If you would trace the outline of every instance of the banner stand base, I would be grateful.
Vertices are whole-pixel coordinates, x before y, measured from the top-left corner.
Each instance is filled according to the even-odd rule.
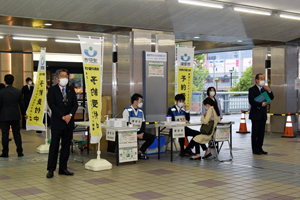
[[[97,151],[97,159],[93,159],[88,162],[85,164],[85,168],[89,170],[95,171],[108,170],[112,168],[112,164],[106,160],[105,159],[101,159],[100,156],[100,151]]]
[[[41,145],[37,148],[37,152],[42,154],[46,154],[50,152],[49,151],[50,145],[48,143],[44,143],[46,144]]]

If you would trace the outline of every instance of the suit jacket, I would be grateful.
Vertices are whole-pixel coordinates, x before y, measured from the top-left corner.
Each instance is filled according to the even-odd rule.
[[[23,86],[22,90],[21,90],[24,102],[26,109],[29,105],[30,101],[33,91],[34,87],[33,89],[33,85],[32,87],[31,85],[29,90],[28,85],[24,85],[26,86]]]
[[[54,86],[49,88],[47,96],[48,104],[52,112],[51,121],[51,129],[61,130],[67,127],[65,126],[68,126],[72,131],[74,127],[74,116],[78,106],[76,94],[73,87],[67,86],[66,91],[66,95],[67,100],[66,105],[63,101],[63,96],[60,89],[58,84]],[[68,125],[62,118],[64,116],[69,114],[73,115],[69,123]]]
[[[25,106],[23,101],[21,91],[18,89],[14,87],[10,85],[0,90],[0,121],[11,121],[20,120],[20,111],[21,109],[22,115],[25,115],[26,109],[25,111]]]
[[[267,120],[267,111],[266,106],[264,107],[262,107],[262,103],[256,102],[254,99],[261,94],[257,86],[258,85],[255,85],[249,89],[248,99],[251,106],[250,112],[249,119],[254,120]],[[267,92],[271,100],[275,99],[274,98],[274,94],[273,96],[272,90],[269,94],[269,92]],[[266,91],[264,90],[264,88],[262,92]]]

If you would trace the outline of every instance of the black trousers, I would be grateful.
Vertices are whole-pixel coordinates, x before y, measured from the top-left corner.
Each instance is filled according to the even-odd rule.
[[[200,134],[200,132],[189,128],[190,127],[185,127],[185,136],[190,136],[195,137],[195,136]],[[184,146],[185,138],[179,138],[179,142],[181,150],[184,150]]]
[[[9,133],[10,127],[11,125],[12,129],[14,139],[17,149],[17,153],[19,154],[23,152],[21,135],[20,132],[20,122],[19,120],[16,120],[12,121],[1,121],[2,135],[2,144],[3,148],[2,153],[4,154],[8,154],[9,150]]]
[[[253,153],[257,153],[262,151],[263,142],[264,140],[265,128],[266,120],[262,119],[263,120],[252,120],[252,130],[251,134],[252,144],[252,149]]]
[[[67,164],[69,157],[70,151],[70,147],[73,136],[73,130],[70,130],[67,126],[65,129],[61,130],[51,129],[51,141],[48,158],[48,162],[47,171],[51,170],[55,171],[56,170],[58,154],[59,149],[60,145],[60,138],[61,140],[61,146],[59,162],[59,170],[66,170],[67,168]]]
[[[24,116],[22,116],[22,128],[26,129],[26,120]],[[28,104],[25,104],[25,111],[28,109],[29,105],[30,104],[26,105]]]
[[[195,147],[196,153],[196,154],[200,154],[200,145],[203,150],[204,151],[208,150],[207,149],[206,145],[204,144],[200,144],[196,142],[193,140],[192,139],[186,149],[193,149],[191,148]]]
[[[147,133],[144,133],[143,138],[142,140],[146,140],[145,141],[139,150],[144,153],[150,145],[154,142],[155,138],[155,136],[151,134]]]

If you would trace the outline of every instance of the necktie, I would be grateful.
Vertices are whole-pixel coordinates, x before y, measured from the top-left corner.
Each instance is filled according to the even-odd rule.
[[[260,91],[261,95],[263,92],[263,88],[261,88]]]
[[[62,93],[63,98],[65,96],[64,92],[64,88],[62,87],[61,91]]]

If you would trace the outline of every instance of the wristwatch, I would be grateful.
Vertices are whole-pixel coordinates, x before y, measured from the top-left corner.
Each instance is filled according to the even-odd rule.
[[[70,113],[69,115],[72,117],[73,115]]]

